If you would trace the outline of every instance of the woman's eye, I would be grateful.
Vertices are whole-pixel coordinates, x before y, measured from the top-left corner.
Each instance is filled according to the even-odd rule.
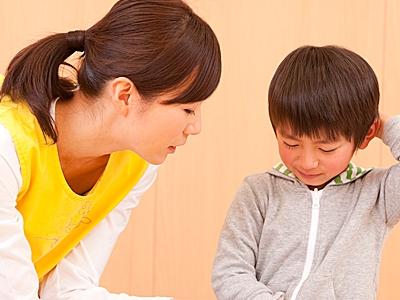
[[[191,114],[195,115],[195,111],[193,110],[188,109],[184,109],[184,110],[187,114]]]
[[[289,144],[285,142],[283,143],[290,149],[292,149],[298,146],[297,144]]]

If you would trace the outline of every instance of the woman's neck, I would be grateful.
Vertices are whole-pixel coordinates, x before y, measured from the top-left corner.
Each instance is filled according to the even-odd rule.
[[[67,160],[84,159],[89,160],[96,159],[100,157],[108,156],[114,150],[110,146],[112,143],[108,137],[107,130],[105,127],[103,115],[105,112],[100,102],[95,99],[86,99],[78,90],[72,99],[64,101],[59,100],[56,104],[55,109],[55,123],[57,127],[58,137],[57,146],[60,158]]]

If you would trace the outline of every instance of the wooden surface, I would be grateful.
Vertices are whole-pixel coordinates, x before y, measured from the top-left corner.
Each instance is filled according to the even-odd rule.
[[[182,300],[214,300],[210,282],[210,272],[219,232],[228,207],[237,188],[243,177],[249,174],[263,171],[279,160],[275,139],[268,120],[266,98],[269,80],[280,61],[293,49],[305,44],[320,45],[333,44],[343,46],[358,52],[371,64],[378,76],[381,86],[381,108],[388,113],[400,113],[400,3],[395,0],[340,0],[330,1],[308,0],[252,0],[187,0],[189,4],[212,25],[220,40],[223,56],[223,74],[221,84],[217,91],[204,105],[203,133],[193,138],[161,167],[158,180],[142,201],[139,207],[133,211],[130,224],[121,237],[102,279],[103,285],[114,291],[123,291],[137,295],[170,295]],[[33,2],[27,0],[9,1],[0,0],[0,17],[2,21],[0,57],[0,71],[4,71],[7,63],[16,52],[25,45],[49,33],[86,28],[106,12],[114,2],[110,0],[60,1],[44,0]],[[396,227],[391,233],[383,253],[383,261],[380,277],[379,300],[400,300],[400,292],[397,281],[400,276],[400,228]],[[374,141],[367,150],[358,152],[354,161],[363,166],[387,166],[393,163],[390,153],[379,141]]]

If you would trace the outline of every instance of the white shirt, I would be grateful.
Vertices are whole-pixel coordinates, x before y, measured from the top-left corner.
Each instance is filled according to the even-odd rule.
[[[108,259],[116,242],[118,236],[126,227],[132,209],[138,205],[140,197],[152,184],[156,178],[157,166],[150,165],[141,179],[123,200],[47,275],[39,287],[39,282],[31,258],[31,248],[24,234],[22,216],[16,208],[16,201],[18,193],[22,185],[22,178],[17,154],[11,137],[8,131],[0,123],[0,299],[15,300],[34,300],[38,299],[57,300],[120,300],[151,299],[166,300],[172,298],[160,297],[136,297],[123,294],[110,294],[106,289],[99,287],[99,280]]]

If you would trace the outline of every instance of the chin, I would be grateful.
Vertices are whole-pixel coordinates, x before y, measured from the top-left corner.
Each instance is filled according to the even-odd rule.
[[[153,165],[159,165],[163,163],[166,159],[167,155],[158,154],[160,155],[149,154],[138,152],[132,151],[134,152],[147,162]]]
[[[325,187],[325,186],[331,182],[331,180],[326,180],[310,181],[302,180],[303,183],[309,187],[321,189]]]
[[[305,185],[310,186],[320,186],[325,184],[326,182],[326,180],[324,179],[314,179],[314,180],[307,178],[309,179],[302,177],[304,176],[298,176],[296,175]]]
[[[163,157],[152,157],[146,158],[144,157],[145,160],[149,163],[155,165],[159,165],[163,163],[166,159],[166,156],[161,156]]]

